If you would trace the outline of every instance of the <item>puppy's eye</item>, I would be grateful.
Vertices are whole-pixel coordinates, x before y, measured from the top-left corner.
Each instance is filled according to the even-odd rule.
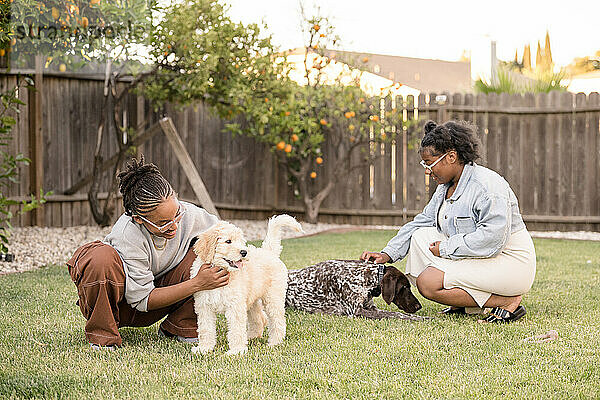
[[[226,244],[230,244],[233,242],[230,240],[226,240],[225,242]]]

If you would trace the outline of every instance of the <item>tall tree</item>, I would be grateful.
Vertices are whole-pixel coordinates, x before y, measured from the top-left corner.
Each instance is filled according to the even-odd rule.
[[[545,41],[544,51],[545,65],[549,68],[553,67],[553,62],[551,49],[550,42],[549,31],[546,32]]]
[[[49,0],[42,2],[30,0],[11,1],[10,27],[3,41],[11,46],[5,50],[9,54],[8,67],[27,67],[32,65],[35,57],[43,56],[46,68],[54,68],[62,72],[77,69],[91,63],[104,65],[105,81],[102,106],[102,116],[98,124],[92,183],[88,192],[88,197],[94,220],[101,225],[108,225],[114,212],[114,200],[117,187],[116,170],[123,160],[128,148],[123,139],[123,133],[121,128],[119,107],[127,90],[119,90],[117,83],[123,73],[132,73],[124,69],[132,65],[129,61],[136,56],[141,47],[147,44],[152,25],[153,13],[160,11],[155,0],[117,0],[113,1],[93,0],[88,1],[76,0]],[[103,162],[100,151],[107,135],[115,136],[119,145],[118,159],[112,168],[109,195],[103,206],[99,203],[98,194],[102,173],[100,166]]]
[[[269,38],[259,38],[259,28],[256,24],[245,25],[232,22],[226,15],[226,8],[219,1],[203,0],[172,1],[167,4],[144,0],[130,0],[50,1],[43,4],[32,0],[21,0],[13,15],[12,35],[20,54],[44,54],[48,66],[57,65],[60,71],[80,67],[92,62],[104,66],[105,81],[102,118],[98,123],[92,181],[87,195],[95,222],[103,226],[110,224],[114,215],[117,190],[116,173],[140,132],[135,128],[123,129],[122,110],[127,94],[133,92],[141,94],[152,100],[157,108],[167,102],[182,105],[197,101],[205,101],[211,104],[229,105],[234,101],[236,88],[245,84],[247,79],[241,71],[259,71],[271,66],[273,50]],[[107,169],[107,161],[102,158],[101,149],[111,136],[118,142],[118,152]],[[102,205],[98,197],[101,181],[107,170],[110,170],[108,198]],[[119,83],[119,78],[126,74],[135,76],[131,82]],[[20,57],[12,63],[16,65],[25,58]],[[82,186],[83,181],[75,185],[71,189]]]
[[[531,70],[531,53],[530,46],[528,43],[524,48],[522,65],[525,70]]]
[[[304,60],[295,67],[295,73],[301,73],[300,84],[290,78],[291,67],[286,61],[288,55],[284,53],[278,58],[276,66],[258,70],[247,71],[249,76],[255,75],[258,79],[236,91],[237,102],[221,108],[222,116],[231,113],[242,115],[243,123],[227,125],[232,132],[250,137],[269,146],[274,153],[279,164],[286,168],[293,192],[303,201],[306,221],[315,223],[322,203],[332,191],[336,183],[344,179],[353,170],[367,165],[378,155],[374,150],[377,144],[391,140],[396,134],[395,127],[402,130],[400,114],[394,110],[386,114],[381,114],[380,103],[381,97],[367,94],[361,87],[361,80],[366,72],[338,61],[333,53],[325,50],[339,40],[328,20],[319,16],[304,19],[307,45],[300,53]],[[333,166],[329,177],[321,173],[321,168],[328,163]],[[366,66],[368,58],[357,62]],[[322,148],[326,141],[329,145],[327,152]],[[279,72],[274,74],[278,64]]]

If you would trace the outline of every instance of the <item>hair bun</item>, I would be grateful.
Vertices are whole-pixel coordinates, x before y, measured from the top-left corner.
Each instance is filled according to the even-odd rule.
[[[424,131],[426,135],[427,134],[434,130],[438,125],[433,121],[431,120],[429,121],[427,121],[424,127]]]

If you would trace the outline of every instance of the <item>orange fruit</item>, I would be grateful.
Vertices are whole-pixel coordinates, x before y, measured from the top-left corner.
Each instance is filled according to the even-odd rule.
[[[100,0],[90,0],[90,4],[95,5],[95,4],[99,4],[100,2]]]
[[[291,144],[287,144],[285,147],[284,151],[287,153],[289,153],[292,151],[292,147]]]
[[[5,49],[0,49],[0,57],[3,57],[6,53]]]
[[[277,143],[276,147],[278,150],[282,150],[284,149],[286,145],[284,141],[279,141],[281,142]]]
[[[323,162],[323,158],[321,157],[317,157],[315,160],[317,164],[322,164]]]
[[[360,99],[359,97],[359,102],[362,103],[366,102],[365,101],[365,99],[361,97]]]
[[[10,42],[11,46],[12,46],[16,45],[17,41],[16,38],[12,38]]]
[[[348,126],[348,128],[351,132],[352,131],[355,129],[355,126],[351,124]]]
[[[318,32],[320,30],[320,26],[318,24],[314,24],[316,25],[313,25],[313,29]]]
[[[299,140],[299,138],[297,134],[293,134],[291,137],[292,142],[295,142]]]
[[[370,60],[369,59],[368,57],[364,57],[362,60],[363,63],[366,63]]]
[[[285,116],[289,116],[291,114],[290,111],[286,111],[285,114]]]
[[[349,112],[351,113],[351,117],[355,117],[355,112],[353,111]]]
[[[320,37],[323,38],[326,36],[326,35],[322,33],[321,35],[320,33]]]
[[[310,177],[313,179],[315,179],[317,175],[317,173],[313,171],[313,172],[310,173]]]
[[[376,122],[379,121],[379,117],[376,115],[374,115],[370,117],[370,119]]]
[[[327,121],[325,119],[321,119],[320,122],[321,125],[327,125]]]
[[[87,17],[83,17],[81,20],[81,25],[85,28],[87,28],[89,24],[89,21]]]
[[[264,101],[267,102],[270,100],[268,98],[264,98]]]
[[[344,113],[344,116],[347,118],[351,118],[353,116],[352,113],[353,112],[348,111]]]

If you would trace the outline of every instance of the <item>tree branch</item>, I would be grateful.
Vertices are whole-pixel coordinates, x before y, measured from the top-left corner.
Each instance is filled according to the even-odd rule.
[[[129,143],[127,150],[130,148],[140,146],[161,130],[160,124],[157,122],[149,128],[149,129],[138,135],[131,141]],[[91,182],[94,176],[93,173],[86,176],[62,193],[66,195],[72,195],[84,187]],[[99,172],[103,173],[116,163],[119,156],[119,152],[107,160],[102,162],[99,168]],[[146,122],[145,120],[141,125],[142,127]]]

